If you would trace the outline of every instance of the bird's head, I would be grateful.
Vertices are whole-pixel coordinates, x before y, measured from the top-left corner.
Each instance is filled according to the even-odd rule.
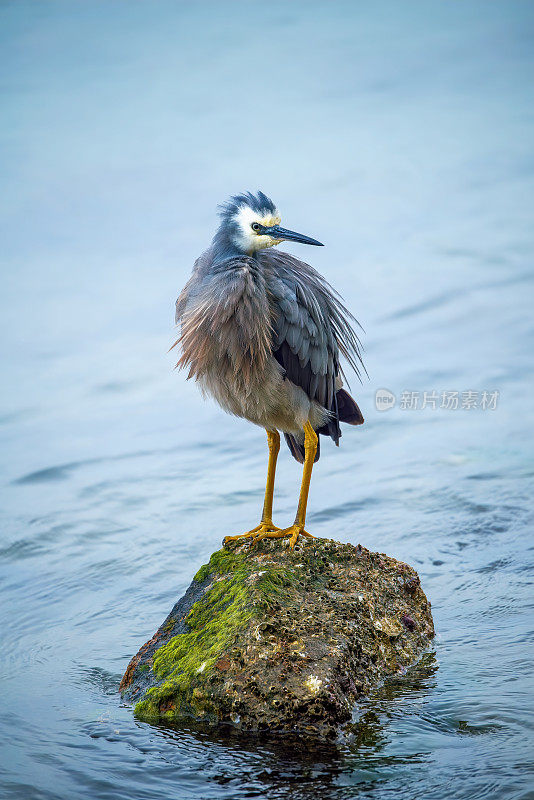
[[[231,197],[227,202],[220,207],[221,223],[218,234],[229,240],[238,251],[244,254],[251,255],[258,250],[271,247],[285,241],[291,241],[318,246],[323,246],[321,242],[291,230],[286,229],[280,226],[281,218],[278,210],[274,204],[263,192],[259,191],[256,195],[249,192]]]

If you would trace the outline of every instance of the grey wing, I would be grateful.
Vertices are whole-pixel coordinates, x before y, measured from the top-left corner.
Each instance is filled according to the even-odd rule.
[[[286,378],[304,390],[311,400],[315,400],[332,414],[323,432],[331,436],[337,444],[340,435],[336,393],[336,380],[339,373],[339,349],[334,326],[332,322],[332,312],[318,273],[310,274],[311,266],[303,271],[304,264],[286,253],[272,253],[267,259],[271,268],[267,270],[269,292],[271,297],[273,321],[273,355],[283,368]]]
[[[273,327],[273,354],[284,369],[286,377],[305,391],[309,398],[315,400],[325,407],[330,408],[338,366],[338,349],[327,319],[318,303],[308,304],[300,291],[297,283],[290,281],[285,276],[276,278],[269,285],[272,301]]]
[[[340,434],[336,392],[341,384],[337,377],[341,372],[339,357],[340,350],[359,375],[358,367],[361,363],[359,341],[350,323],[350,315],[333,290],[313,268],[285,252],[270,252],[262,255],[272,304],[273,324],[273,354],[284,370],[286,377],[305,391],[310,399],[314,399],[331,413],[330,420],[320,432],[330,435],[337,444]]]
[[[362,372],[367,374],[362,359],[360,341],[354,327],[362,327],[344,305],[339,295],[313,267],[285,252],[271,250],[262,252],[260,256],[269,284],[277,279],[286,285],[289,290],[288,300],[295,299],[298,306],[308,312],[312,320],[319,325],[319,335],[323,329],[329,341],[346,360],[360,379]],[[340,373],[344,374],[340,367]]]

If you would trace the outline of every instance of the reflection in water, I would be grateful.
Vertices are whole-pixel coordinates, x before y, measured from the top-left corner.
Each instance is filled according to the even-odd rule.
[[[357,796],[359,785],[379,783],[383,772],[424,761],[429,753],[391,754],[386,751],[390,738],[387,728],[392,719],[413,717],[411,727],[416,728],[420,709],[434,687],[433,676],[438,668],[434,653],[426,653],[419,663],[403,674],[387,681],[360,706],[357,717],[347,728],[339,742],[301,740],[296,737],[245,734],[230,727],[218,730],[199,724],[178,727],[166,725],[141,726],[155,733],[154,746],[167,764],[180,765],[185,758],[204,762],[205,779],[224,790],[230,798],[232,790],[247,796],[265,796],[299,798]],[[90,736],[115,742],[120,733],[109,719],[101,719],[91,729]],[[106,676],[93,669],[86,678],[104,691],[117,689],[116,676]],[[146,752],[144,745],[136,739],[136,745]],[[346,793],[351,785],[356,794]]]
[[[515,0],[489,4],[483,0],[363,3],[273,0],[258,10],[252,0],[154,3],[19,2],[0,4],[2,215],[2,337],[0,560],[2,623],[1,796],[14,800],[234,800],[246,797],[407,800],[526,799],[530,790],[534,723],[531,707],[533,460],[527,430],[533,430],[532,380],[533,192],[530,38],[534,6]],[[308,519],[312,533],[364,545],[414,564],[433,606],[437,652],[360,704],[347,739],[332,746],[236,737],[233,733],[160,729],[136,721],[115,690],[132,654],[151,635],[222,538],[253,525],[264,494],[263,432],[224,415],[172,370],[173,304],[199,250],[214,231],[216,203],[233,192],[260,188],[278,202],[285,220],[325,241],[312,260],[363,323],[369,383],[351,385],[367,423],[359,430],[345,430],[340,449],[325,446],[313,477]],[[496,410],[375,410],[375,391],[500,391]],[[285,451],[279,458],[275,519],[290,522],[300,474]]]

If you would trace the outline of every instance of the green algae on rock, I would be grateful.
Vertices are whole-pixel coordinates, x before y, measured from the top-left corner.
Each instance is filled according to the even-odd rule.
[[[365,548],[323,539],[305,539],[293,552],[277,540],[264,540],[252,547],[246,542],[235,542],[213,554],[209,563],[199,569],[189,588],[154,635],[132,659],[119,686],[124,698],[135,703],[135,715],[142,720],[194,720],[214,724],[226,723],[245,730],[292,732],[305,735],[334,736],[342,723],[350,720],[354,703],[382,680],[412,664],[428,645],[434,634],[430,605],[420,587],[419,577],[411,567],[385,555],[369,552]]]

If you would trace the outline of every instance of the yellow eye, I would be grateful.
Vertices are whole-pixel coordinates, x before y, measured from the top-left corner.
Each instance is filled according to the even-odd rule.
[[[251,224],[251,228],[256,232],[260,231],[261,227],[261,226],[259,223],[255,222]]]

